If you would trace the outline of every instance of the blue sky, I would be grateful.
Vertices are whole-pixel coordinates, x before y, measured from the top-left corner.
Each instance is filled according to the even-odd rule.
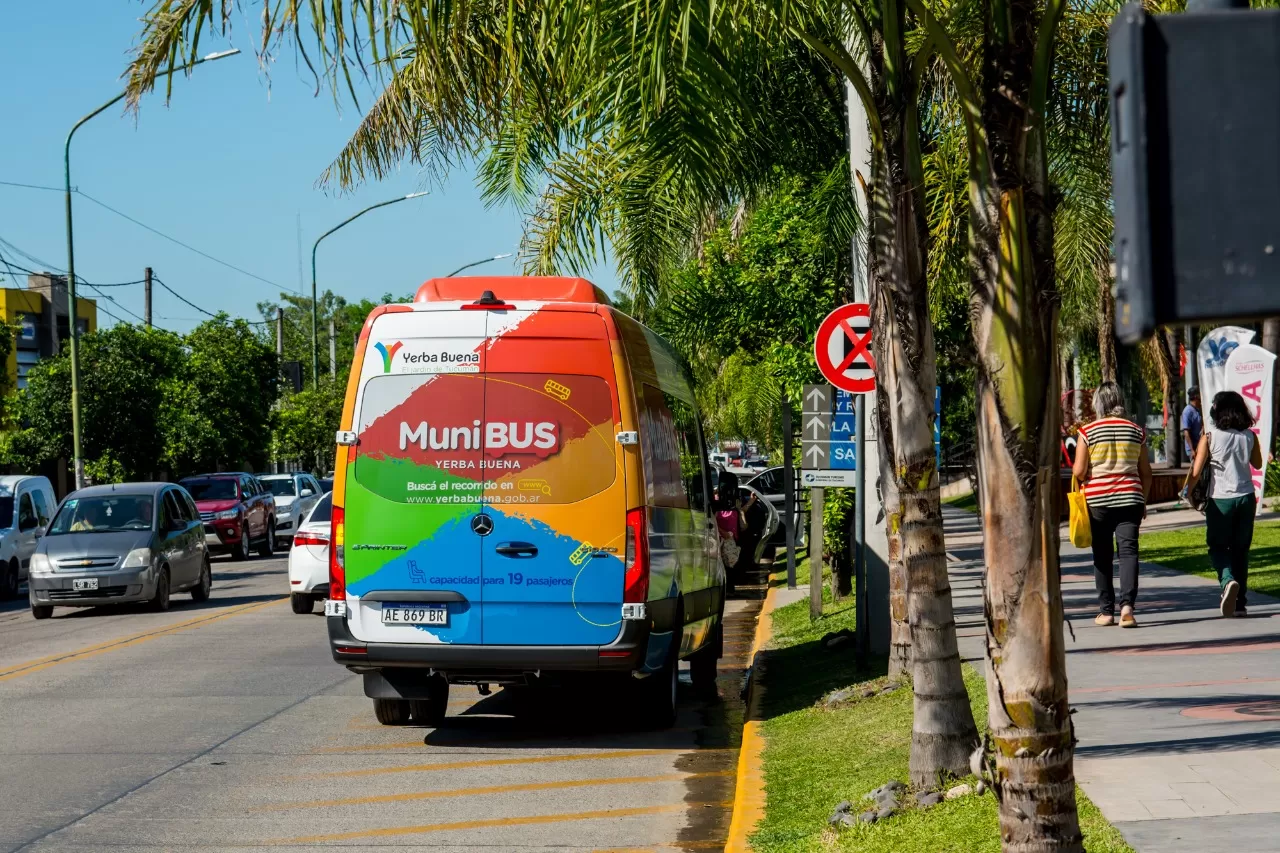
[[[136,119],[114,106],[77,131],[72,151],[72,184],[91,196],[168,235],[273,283],[268,284],[209,261],[79,197],[74,197],[77,274],[93,283],[140,279],[145,266],[199,307],[259,320],[254,304],[309,283],[310,247],[316,236],[368,204],[427,188],[431,195],[369,213],[320,244],[318,284],[352,300],[412,291],[422,281],[473,260],[517,250],[522,227],[516,210],[484,206],[469,169],[451,175],[443,187],[430,185],[411,162],[385,180],[345,194],[317,189],[314,182],[359,122],[360,112],[347,103],[340,111],[326,89],[316,96],[313,83],[287,48],[265,72],[250,49],[259,32],[255,21],[237,20],[230,44],[212,38],[202,45],[201,54],[231,46],[242,48],[242,55],[199,66],[190,77],[176,78],[172,103],[166,107],[162,91],[147,97]],[[117,0],[43,0],[0,4],[0,30],[5,33],[0,76],[0,181],[62,187],[62,143],[74,121],[117,93],[145,5]],[[0,185],[0,238],[59,269],[67,265],[62,194]],[[154,302],[155,324],[183,332],[204,318],[157,287]],[[119,305],[99,299],[99,305],[126,319],[142,312],[142,287],[110,288]],[[617,286],[612,267],[602,265],[591,277],[608,291]],[[515,273],[514,259],[488,264],[475,272]],[[301,222],[304,275],[299,279],[298,216]]]

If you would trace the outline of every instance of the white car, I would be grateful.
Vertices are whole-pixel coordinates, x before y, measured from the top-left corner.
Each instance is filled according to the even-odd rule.
[[[329,550],[331,534],[332,493],[326,493],[315,505],[309,516],[299,525],[294,535],[288,558],[288,572],[291,607],[294,613],[301,614],[311,613],[316,602],[327,597],[329,581]]]
[[[11,599],[16,597],[22,581],[28,577],[30,559],[43,535],[56,506],[55,493],[49,480],[41,476],[12,475],[0,477],[0,599]]]
[[[324,493],[316,479],[307,473],[294,473],[259,475],[258,478],[273,495],[275,500],[276,537],[277,541],[292,539],[297,526],[310,514]]]

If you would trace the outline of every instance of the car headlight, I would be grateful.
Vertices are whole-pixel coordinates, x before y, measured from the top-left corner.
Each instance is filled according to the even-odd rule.
[[[51,573],[53,570],[53,565],[47,554],[37,552],[30,557],[29,570],[29,574],[38,574]]]
[[[234,519],[238,517],[240,513],[240,509],[233,509],[224,511],[213,514],[214,519],[225,520]]]
[[[121,568],[143,568],[149,566],[151,562],[151,549],[143,547],[131,550],[126,557]]]
[[[283,518],[291,516],[293,512],[293,506],[279,506],[277,509],[277,516]]]

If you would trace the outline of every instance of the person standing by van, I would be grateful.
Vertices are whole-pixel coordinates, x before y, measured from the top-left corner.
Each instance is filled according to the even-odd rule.
[[[1134,611],[1138,589],[1138,535],[1140,524],[1146,516],[1146,500],[1153,479],[1142,430],[1127,418],[1118,384],[1104,381],[1094,393],[1093,404],[1099,419],[1080,427],[1072,474],[1083,484],[1089,514],[1099,611],[1094,623],[1104,627],[1115,624],[1115,593],[1113,577],[1113,558],[1118,551],[1120,582],[1120,626],[1126,628],[1137,627]]]
[[[1212,428],[1206,431],[1198,446],[1189,481],[1195,483],[1207,465],[1212,477],[1206,506],[1206,542],[1211,562],[1221,580],[1220,613],[1227,618],[1246,616],[1249,552],[1251,547],[1256,509],[1256,497],[1250,468],[1262,469],[1262,453],[1257,437],[1251,430],[1255,421],[1240,393],[1224,390],[1215,395],[1210,412]]]

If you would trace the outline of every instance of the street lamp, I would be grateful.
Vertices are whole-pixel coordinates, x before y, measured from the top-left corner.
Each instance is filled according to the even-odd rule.
[[[80,419],[78,334],[76,311],[76,281],[74,255],[70,161],[70,146],[75,132],[84,124],[124,98],[127,93],[127,89],[106,102],[76,122],[67,135],[64,150],[65,212],[68,259],[67,274],[71,372],[71,399],[75,489],[80,489],[84,485]],[[212,53],[194,61],[171,68],[161,73],[169,74],[188,69],[197,65],[239,54],[238,48],[225,51]]]
[[[514,253],[504,253],[466,264],[456,269],[445,277],[452,277],[467,269],[494,261],[512,257]]]
[[[412,193],[368,206],[343,221],[320,236],[313,245],[312,258],[312,306],[311,310],[312,328],[312,347],[313,387],[318,390],[319,363],[318,356],[318,325],[316,269],[316,251],[321,241],[327,237],[363,215],[375,209],[429,194],[424,191]]]

